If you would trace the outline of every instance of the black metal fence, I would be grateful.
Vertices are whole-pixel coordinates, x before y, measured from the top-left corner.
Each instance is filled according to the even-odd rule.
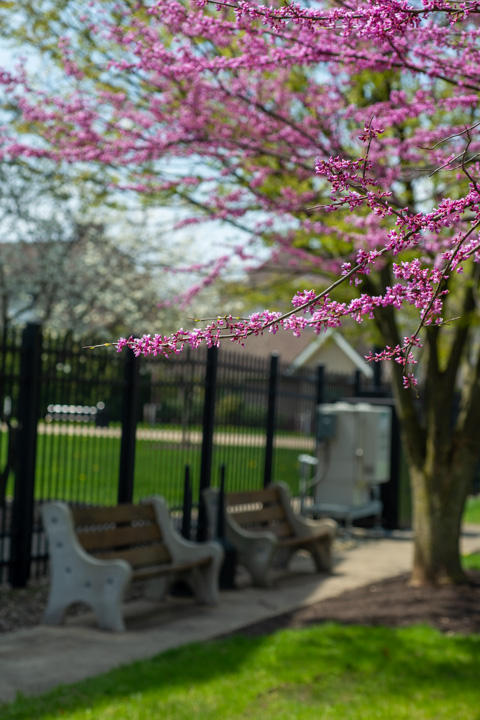
[[[30,577],[46,573],[46,543],[40,520],[39,507],[44,500],[59,499],[85,504],[112,504],[138,500],[153,494],[162,494],[180,519],[184,501],[184,479],[188,473],[194,506],[198,506],[201,489],[217,483],[222,467],[229,490],[255,488],[274,480],[285,480],[296,494],[298,487],[298,453],[314,451],[315,410],[318,403],[361,394],[361,376],[326,376],[322,369],[291,372],[276,356],[260,359],[216,349],[187,351],[175,358],[136,359],[131,352],[116,353],[114,347],[89,350],[69,335],[59,338],[43,333],[37,325],[29,325],[22,331],[4,329],[0,344],[0,581],[22,587]],[[202,533],[200,512],[198,534]]]

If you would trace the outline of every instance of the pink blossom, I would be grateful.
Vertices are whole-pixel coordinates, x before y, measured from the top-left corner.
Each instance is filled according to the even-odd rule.
[[[255,248],[260,241],[272,250],[270,262],[307,279],[309,290],[298,290],[287,313],[263,311],[243,320],[226,315],[188,330],[117,340],[117,350],[128,346],[137,354],[176,354],[186,347],[218,345],[223,339],[241,344],[247,335],[286,331],[297,337],[308,328],[319,333],[350,320],[364,323],[385,307],[414,318],[418,326],[401,345],[368,359],[395,362],[404,368],[405,385],[415,385],[408,372],[424,326],[443,324],[451,309],[445,303],[450,289],[480,257],[480,126],[471,120],[478,114],[480,79],[480,31],[476,23],[480,2],[381,0],[336,5],[319,0],[310,4],[240,0],[156,0],[142,13],[132,4],[118,0],[113,7],[91,0],[76,19],[81,38],[71,26],[57,42],[63,78],[56,92],[31,79],[23,67],[0,71],[0,85],[6,103],[28,131],[20,134],[7,119],[0,130],[0,157],[7,161],[15,157],[40,159],[103,170],[113,187],[127,196],[139,192],[152,202],[180,202],[188,211],[178,225],[193,232],[204,219],[218,226],[224,235],[239,232],[215,261],[185,262],[167,270],[177,274],[179,292],[168,301],[183,308],[192,303],[199,292],[227,275],[234,262],[249,270],[258,269]],[[377,93],[363,80],[363,102],[352,103],[360,78],[389,77],[397,78],[388,91]],[[350,284],[348,299],[335,295],[341,283]],[[387,269],[392,278],[380,284],[376,281]],[[430,196],[422,200],[420,188],[431,188]],[[90,34],[92,53],[84,52]],[[319,288],[309,278],[315,272]]]

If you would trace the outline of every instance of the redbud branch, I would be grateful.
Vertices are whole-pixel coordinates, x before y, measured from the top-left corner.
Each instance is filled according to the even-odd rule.
[[[462,160],[461,166],[464,173],[469,179],[473,185],[477,193],[479,192],[477,184],[474,178],[470,174],[467,170],[465,164],[465,157],[472,140],[471,139],[470,131],[468,131],[467,134],[468,141],[466,146]],[[470,162],[480,155],[477,152],[473,157],[469,158],[468,162]]]
[[[474,129],[480,125],[480,121],[458,133],[453,134],[441,140],[431,147],[421,146],[417,146],[421,149],[429,150],[433,150],[442,144],[453,138],[458,137],[466,133],[468,134],[470,131]]]
[[[460,249],[466,240],[480,225],[480,219],[467,232],[458,244],[456,249],[442,271],[442,277],[426,309],[416,330],[411,337],[416,338],[426,324],[428,317],[428,315],[439,295],[445,281],[446,274],[450,269],[456,256],[457,256]],[[413,342],[410,342],[404,352],[404,357],[408,358],[408,356],[414,344]],[[405,366],[404,368],[404,375],[405,373]]]

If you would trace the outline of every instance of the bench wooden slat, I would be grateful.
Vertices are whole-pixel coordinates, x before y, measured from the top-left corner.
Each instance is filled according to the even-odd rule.
[[[293,537],[293,530],[288,522],[280,522],[276,523],[260,524],[247,523],[241,526],[243,530],[253,532],[259,532],[259,533],[267,531],[275,535],[280,540]]]
[[[274,533],[279,540],[284,541],[285,539],[294,538],[294,533],[292,528],[288,521],[268,525],[268,529]]]
[[[171,563],[172,561],[170,554],[166,546],[162,544],[146,546],[141,547],[124,549],[116,551],[115,550],[99,553],[91,553],[100,559],[125,559],[134,569],[146,566],[167,563]]]
[[[133,576],[133,580],[143,580],[164,575],[186,571],[196,567],[202,567],[211,563],[211,558],[203,558],[192,562],[173,565],[152,566],[143,568],[139,568],[134,571]]]
[[[255,503],[274,503],[278,502],[278,490],[274,487],[268,487],[257,490],[243,491],[226,494],[226,506],[230,507],[231,506]]]
[[[271,505],[258,508],[246,509],[237,512],[235,509],[230,507],[228,510],[231,516],[240,526],[244,527],[249,525],[262,524],[268,524],[274,521],[283,520],[285,519],[285,513],[282,506],[278,505]]]
[[[277,488],[266,488],[261,490],[229,494],[226,499],[227,511],[232,519],[245,530],[256,531],[268,530],[277,536],[281,540],[288,538],[292,538],[295,534],[285,513]]]
[[[310,544],[313,544],[319,540],[327,538],[329,534],[328,528],[323,532],[319,532],[313,536],[299,537],[293,537],[281,539],[280,545],[284,547],[296,547],[294,546],[304,547]]]
[[[83,548],[88,551],[125,547],[137,544],[159,542],[162,538],[158,525],[153,522],[147,525],[131,526],[125,526],[101,529],[76,533],[79,541]]]
[[[74,523],[76,527],[80,526],[97,525],[113,523],[119,524],[124,523],[131,523],[132,521],[149,520],[155,520],[155,514],[153,505],[149,503],[139,505],[123,504],[117,506],[99,507],[77,507],[71,508],[73,513]]]

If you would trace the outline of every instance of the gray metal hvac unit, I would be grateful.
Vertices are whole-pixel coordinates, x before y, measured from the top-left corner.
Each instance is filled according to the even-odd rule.
[[[314,501],[308,512],[317,515],[325,515],[344,520],[348,524],[357,519],[372,516],[381,517],[382,504],[379,498],[379,485],[390,480],[390,466],[392,411],[390,407],[371,405],[367,403],[350,404],[345,402],[318,405],[317,413],[317,468],[314,483]]]

